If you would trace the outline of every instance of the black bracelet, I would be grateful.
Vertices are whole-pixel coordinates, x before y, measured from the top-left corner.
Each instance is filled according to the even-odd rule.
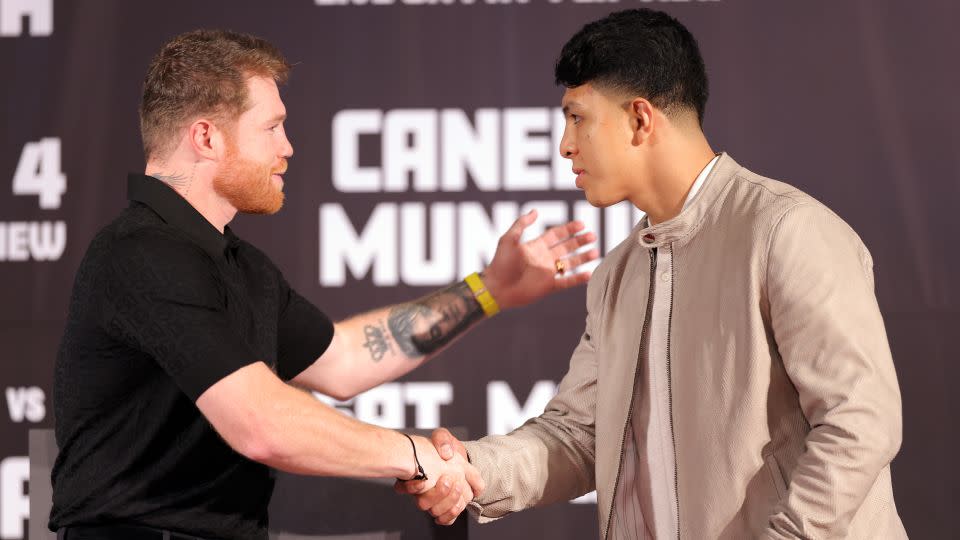
[[[413,448],[414,457],[416,465],[417,474],[413,477],[407,480],[402,480],[400,481],[427,480],[428,478],[423,468],[420,463],[417,455],[416,448],[415,444],[413,440],[409,435],[405,433],[400,433],[408,438]]]

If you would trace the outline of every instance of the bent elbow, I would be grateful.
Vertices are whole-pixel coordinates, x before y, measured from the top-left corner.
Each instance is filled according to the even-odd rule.
[[[246,458],[261,463],[268,463],[272,457],[272,449],[270,445],[261,438],[253,436],[247,436],[236,444],[232,445],[236,451]]]
[[[882,462],[882,466],[890,463],[900,450],[902,442],[902,417],[899,410],[893,411],[886,415],[885,421],[877,423],[876,428],[877,431],[872,438],[875,448],[874,448]]]
[[[339,401],[344,402],[348,401],[356,397],[360,392],[356,389],[350,388],[340,387],[331,389],[327,395]]]
[[[860,431],[857,439],[864,465],[869,464],[878,470],[889,465],[900,450],[902,439],[902,430],[899,422],[874,425],[869,431]]]
[[[276,438],[270,435],[268,431],[261,425],[248,428],[236,444],[232,445],[236,451],[248,459],[268,465],[272,465],[280,459],[280,452],[281,445],[276,442]]]
[[[315,386],[317,391],[338,401],[345,402],[355,398],[363,389],[349,383],[344,380],[346,378],[331,378],[329,383],[320,384]]]
[[[902,444],[902,424],[898,422],[887,431],[886,436],[881,439],[881,450],[883,458],[886,464],[890,463],[898,453]]]
[[[330,364],[322,366],[312,366],[300,376],[294,378],[292,382],[300,388],[320,393],[340,401],[348,401],[365,389],[351,379],[356,377],[356,373],[352,373],[345,368]]]

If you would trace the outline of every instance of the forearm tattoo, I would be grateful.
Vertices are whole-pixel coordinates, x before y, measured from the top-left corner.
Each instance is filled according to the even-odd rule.
[[[399,305],[391,309],[388,318],[388,325],[394,339],[403,353],[411,359],[417,359],[440,349],[483,317],[482,308],[465,282],[459,282],[416,301]]]

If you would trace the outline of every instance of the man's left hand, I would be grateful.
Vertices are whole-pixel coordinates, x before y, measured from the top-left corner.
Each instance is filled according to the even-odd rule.
[[[557,291],[586,283],[590,276],[589,272],[576,272],[577,268],[584,264],[599,258],[599,251],[594,249],[581,253],[573,253],[585,245],[597,241],[593,232],[580,233],[585,227],[582,222],[574,221],[551,228],[535,239],[521,243],[522,232],[537,219],[536,210],[532,210],[518,218],[500,239],[493,259],[483,273],[483,278],[487,288],[501,309],[525,305]],[[558,272],[558,262],[564,269],[563,273]]]

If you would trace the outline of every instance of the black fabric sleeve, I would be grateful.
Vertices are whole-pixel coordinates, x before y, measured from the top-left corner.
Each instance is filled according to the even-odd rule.
[[[200,248],[179,239],[150,234],[148,238],[129,237],[118,243],[98,280],[98,303],[100,323],[108,333],[153,357],[183,391],[194,401],[213,384],[240,368],[258,360],[233,329],[226,312],[226,297],[214,264]]]
[[[280,300],[280,309],[278,325],[278,362],[277,373],[282,380],[289,380],[295,377],[316,361],[327,349],[332,341],[334,326],[328,316],[291,288],[282,275],[278,272]]]

